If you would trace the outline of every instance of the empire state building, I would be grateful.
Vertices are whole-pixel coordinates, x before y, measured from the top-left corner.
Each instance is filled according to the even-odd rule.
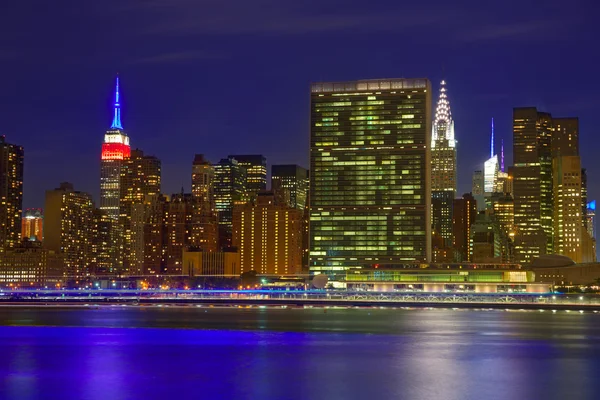
[[[447,95],[446,82],[442,80],[432,130],[431,151],[431,161],[432,165],[431,174],[432,206],[432,232],[434,237],[442,237],[446,247],[452,246],[452,240],[453,200],[456,196],[457,185],[456,150],[456,143],[454,133],[454,122],[451,115],[450,105]]]

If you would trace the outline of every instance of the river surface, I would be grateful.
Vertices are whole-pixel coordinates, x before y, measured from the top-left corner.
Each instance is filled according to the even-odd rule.
[[[310,399],[600,399],[600,314],[532,311],[522,312],[458,310],[398,309],[311,309],[106,306],[97,308],[0,308],[0,399]]]

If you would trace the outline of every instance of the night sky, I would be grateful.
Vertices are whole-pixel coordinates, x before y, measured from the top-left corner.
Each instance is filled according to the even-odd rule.
[[[505,139],[506,165],[512,161],[512,107],[535,106],[556,116],[579,116],[582,156],[590,181],[590,198],[600,199],[600,164],[597,160],[598,110],[599,8],[597,1],[456,1],[246,0],[151,0],[141,1],[113,0],[92,1],[72,0],[3,0],[0,9],[0,129],[9,142],[25,146],[25,174],[24,207],[43,207],[45,190],[54,188],[62,181],[72,181],[77,189],[89,192],[98,200],[100,151],[104,132],[111,124],[111,100],[116,72],[120,72],[124,127],[133,145],[162,159],[164,193],[189,190],[191,162],[195,153],[205,153],[213,163],[230,154],[263,153],[270,163],[296,163],[308,167],[309,119],[309,82],[405,77],[428,77],[432,82],[436,99],[440,80],[446,78],[458,142],[459,194],[470,191],[472,170],[481,169],[489,151],[490,119],[495,118],[498,149],[500,137]]]

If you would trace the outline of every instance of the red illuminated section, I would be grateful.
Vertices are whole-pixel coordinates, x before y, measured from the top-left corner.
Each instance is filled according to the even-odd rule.
[[[130,146],[125,144],[119,143],[104,143],[102,146],[102,160],[123,160],[130,157]]]

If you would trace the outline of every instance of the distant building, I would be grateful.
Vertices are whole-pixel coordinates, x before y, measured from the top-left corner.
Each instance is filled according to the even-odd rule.
[[[197,276],[230,277],[240,277],[240,266],[239,253],[232,249],[222,252],[209,252],[203,251],[199,248],[188,248],[183,253],[182,274],[190,277]]]
[[[43,237],[43,213],[42,209],[36,208],[31,208],[25,210],[22,220],[21,238],[23,239],[34,240],[42,243]]]
[[[43,245],[46,249],[64,256],[64,266],[63,275],[68,279],[75,279],[81,277],[89,276],[92,272],[90,268],[92,253],[92,235],[94,222],[94,207],[91,195],[85,192],[75,191],[71,183],[61,183],[58,189],[46,191],[45,208],[45,238]]]
[[[226,248],[231,246],[231,240],[232,232],[231,228],[232,220],[233,208],[235,204],[242,204],[246,202],[247,178],[246,168],[240,165],[236,159],[231,158],[221,159],[219,163],[214,165],[215,171],[214,189],[215,201],[215,207],[218,215],[219,233],[219,248]]]
[[[192,235],[192,242],[198,245],[205,251],[218,251],[218,218],[215,203],[214,187],[215,181],[215,168],[205,159],[203,155],[197,154],[194,159],[192,167],[192,193],[194,208]]]
[[[192,236],[195,206],[194,208],[194,199],[191,194],[182,193],[178,194],[173,194],[170,201],[167,205],[167,210],[165,214],[166,236],[167,236],[166,247],[166,273],[180,275],[182,272],[183,253],[185,248],[193,245]]]
[[[22,213],[23,187],[24,150],[22,146],[11,144],[6,142],[5,135],[0,136],[0,202],[2,206],[0,208],[0,253],[5,249],[13,248],[19,245],[21,238],[20,234]]]
[[[100,208],[108,217],[112,219],[110,247],[111,261],[110,272],[122,271],[123,245],[123,230],[119,222],[120,214],[120,198],[121,192],[120,188],[121,170],[126,159],[130,157],[131,153],[129,137],[123,129],[121,121],[121,110],[119,84],[119,77],[117,76],[116,81],[114,105],[113,106],[114,113],[110,129],[107,130],[104,136],[104,141],[102,145],[101,160],[100,183]]]
[[[474,171],[472,178],[472,194],[474,198],[477,203],[477,207],[479,211],[485,210],[484,184],[484,172],[480,170],[476,170],[478,171]]]
[[[119,222],[112,218],[104,211],[100,209],[93,209],[93,215],[91,237],[91,248],[90,271],[93,275],[105,275],[114,273],[112,251],[112,232],[113,224]]]
[[[442,81],[432,130],[431,149],[431,180],[432,202],[432,233],[443,238],[444,243],[440,246],[433,246],[447,252],[452,242],[452,226],[453,214],[452,209],[453,201],[456,196],[457,179],[456,140],[455,142],[454,122],[452,118],[449,101],[447,97],[446,82]]]
[[[595,221],[596,201],[597,200],[591,200],[587,205],[587,229],[588,233],[591,238],[596,239]]]
[[[475,198],[471,193],[467,193],[460,198],[454,200],[453,209],[454,209],[453,220],[453,236],[454,240],[453,244],[455,260],[459,261],[470,261],[471,259],[469,248],[471,233],[471,227],[475,221],[477,214],[477,206]]]
[[[308,186],[308,170],[297,165],[273,165],[271,169],[271,189],[280,201],[289,202],[290,206],[303,210],[307,204]]]
[[[344,82],[324,82],[311,84],[310,125],[311,133],[310,164],[310,274],[325,273],[343,279],[344,270],[357,267],[366,267],[376,264],[394,265],[410,261],[428,261],[431,257],[431,83],[426,79],[376,79]]]
[[[42,243],[37,241],[33,242],[24,240],[21,244],[0,254],[0,286],[16,288],[39,287],[44,286],[48,280],[52,281],[52,277],[59,274],[62,279],[63,261],[63,255],[51,250],[42,248]]]
[[[303,211],[285,204],[277,204],[273,192],[260,192],[256,203],[249,203],[234,207],[233,218],[233,246],[238,249],[240,260],[240,272],[243,273],[253,270],[260,274],[276,274],[283,275],[300,273],[302,269],[302,223]]]
[[[157,157],[144,155],[143,151],[136,149],[131,152],[131,157],[125,159],[122,166],[119,185],[120,189],[120,224],[123,234],[123,266],[120,273],[138,275],[142,273],[144,261],[144,231],[145,221],[144,202],[147,196],[159,195],[161,191],[161,162]]]
[[[246,195],[249,201],[255,199],[259,192],[267,189],[267,163],[266,158],[262,155],[229,155],[228,158],[234,158],[238,163],[242,167],[246,170]]]

